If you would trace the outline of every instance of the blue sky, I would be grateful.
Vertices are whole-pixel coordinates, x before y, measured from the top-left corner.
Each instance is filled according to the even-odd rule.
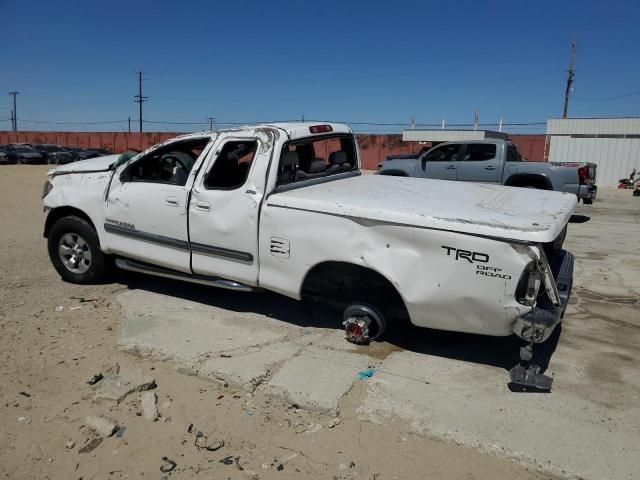
[[[578,36],[575,88],[569,111],[572,116],[640,116],[640,2],[550,1],[440,2],[418,1],[229,1],[58,1],[0,0],[0,93],[0,121],[9,117],[11,106],[10,90],[18,90],[18,118],[42,122],[89,122],[137,119],[136,70],[145,71],[144,94],[151,97],[145,105],[145,120],[163,122],[204,122],[200,125],[147,124],[145,130],[198,130],[204,128],[207,116],[215,116],[218,123],[297,119],[330,119],[356,122],[407,123],[414,114],[418,123],[470,123],[477,109],[481,123],[510,122],[544,122],[550,116],[560,116],[572,33]],[[125,131],[127,122],[101,125],[61,125],[21,122],[20,129],[101,130]],[[402,126],[358,126],[363,131],[400,131]],[[511,130],[541,132],[545,127],[523,126]],[[9,122],[3,122],[0,128],[9,129]]]

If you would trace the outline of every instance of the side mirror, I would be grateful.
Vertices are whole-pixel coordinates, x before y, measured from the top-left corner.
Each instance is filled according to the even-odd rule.
[[[427,161],[426,154],[420,157],[421,165],[423,171],[426,170],[426,165]]]

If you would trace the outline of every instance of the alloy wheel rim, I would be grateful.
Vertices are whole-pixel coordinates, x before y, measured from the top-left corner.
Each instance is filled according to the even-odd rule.
[[[73,273],[80,274],[87,272],[91,265],[92,255],[88,244],[84,238],[75,233],[67,233],[60,238],[58,245],[58,253],[61,261],[66,268]]]

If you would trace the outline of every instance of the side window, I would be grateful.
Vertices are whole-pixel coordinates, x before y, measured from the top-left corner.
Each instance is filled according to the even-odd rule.
[[[184,186],[197,159],[209,142],[209,138],[205,138],[172,143],[157,149],[137,160],[126,169],[129,176],[129,181],[140,182],[163,183]]]
[[[219,189],[232,190],[240,187],[245,183],[258,148],[258,142],[255,140],[243,140],[241,141],[229,141],[225,143],[217,157],[212,167],[205,176],[204,181],[204,187],[208,189]]]
[[[522,161],[522,158],[515,146],[508,146],[507,153],[507,161]]]
[[[496,155],[496,144],[472,144],[467,144],[464,157],[464,161],[486,161],[494,159]]]
[[[431,162],[455,161],[457,155],[460,148],[460,144],[449,144],[440,146],[428,152],[424,158],[424,161]]]

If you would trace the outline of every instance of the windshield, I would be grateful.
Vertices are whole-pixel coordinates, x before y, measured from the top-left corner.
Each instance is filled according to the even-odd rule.
[[[358,166],[355,142],[353,135],[341,134],[312,137],[292,141],[285,144],[281,152],[278,173],[277,185],[283,185],[350,172],[358,170]]]
[[[15,150],[19,153],[34,153],[34,150],[28,147],[16,147]]]

